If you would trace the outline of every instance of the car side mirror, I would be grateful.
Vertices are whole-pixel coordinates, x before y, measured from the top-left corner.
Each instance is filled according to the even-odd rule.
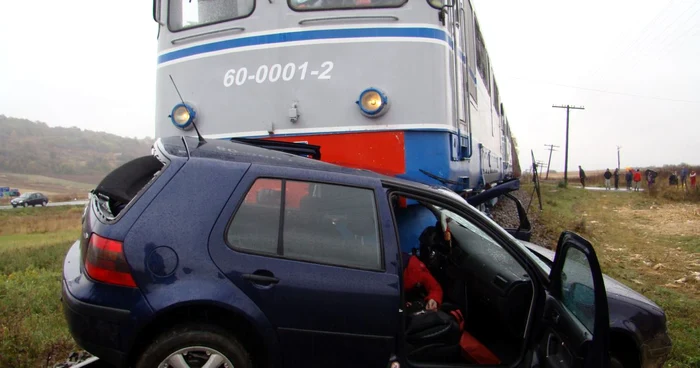
[[[609,367],[609,316],[607,296],[601,269],[594,249],[590,242],[575,233],[565,231],[561,235],[558,243],[553,266],[550,273],[550,293],[559,300],[568,312],[585,327],[586,331],[592,335],[591,343],[584,361],[584,367]]]

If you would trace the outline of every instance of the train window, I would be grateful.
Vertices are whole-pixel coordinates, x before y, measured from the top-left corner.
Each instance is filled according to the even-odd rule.
[[[340,10],[347,9],[374,8],[390,8],[403,6],[408,0],[288,0],[288,3],[291,9],[298,11]]]
[[[178,31],[222,22],[247,17],[253,12],[255,5],[255,0],[169,0],[168,7],[168,27],[170,31]]]
[[[478,20],[475,20],[476,49],[477,64],[477,68],[481,76],[485,86],[488,94],[490,95],[491,91],[491,86],[489,70],[489,63],[484,41],[479,27]]]
[[[497,85],[496,81],[494,76],[493,81],[493,97],[492,99],[494,108],[499,116],[501,113],[499,109],[500,99],[499,91]]]
[[[474,33],[474,13],[470,1],[466,1],[465,4],[467,17],[465,26],[463,31],[466,33],[467,47],[467,57],[469,74],[468,79],[468,86],[469,92],[472,98],[477,101],[475,68],[476,64],[476,49]]]

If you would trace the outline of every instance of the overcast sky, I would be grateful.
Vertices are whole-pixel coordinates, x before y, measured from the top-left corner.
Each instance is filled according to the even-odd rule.
[[[544,144],[560,145],[552,160],[552,168],[561,171],[564,165],[565,109],[553,109],[552,104],[569,104],[586,107],[571,112],[569,170],[580,164],[589,170],[616,166],[616,146],[621,145],[622,166],[662,165],[684,162],[700,164],[700,0],[539,1],[505,0],[473,0],[512,129],[519,143],[521,164],[531,165],[529,153],[533,150],[538,160],[548,159]],[[67,2],[51,0],[17,1],[0,1],[0,114],[43,121],[52,126],[75,126],[133,137],[154,136],[156,36],[157,28],[151,17],[151,3],[147,1],[108,2],[77,0]]]

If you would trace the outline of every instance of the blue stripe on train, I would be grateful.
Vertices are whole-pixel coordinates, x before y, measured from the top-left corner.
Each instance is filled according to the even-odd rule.
[[[464,176],[469,177],[470,173],[469,161],[452,161],[451,140],[452,133],[443,131],[404,131],[405,159],[406,161],[405,174],[398,177],[431,185],[445,185],[438,181],[429,177],[420,171],[421,169],[437,176],[455,181]],[[449,185],[454,189],[459,189],[454,186]]]
[[[264,35],[244,37],[210,43],[191,47],[167,53],[158,57],[158,64],[200,54],[243,47],[290,42],[314,40],[333,39],[366,38],[389,37],[424,38],[445,41],[452,48],[453,42],[446,32],[438,29],[417,27],[407,27],[403,28],[364,28],[342,29],[313,30],[288,32]]]

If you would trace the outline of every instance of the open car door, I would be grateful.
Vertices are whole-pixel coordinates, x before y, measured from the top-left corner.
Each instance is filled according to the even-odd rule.
[[[592,245],[577,234],[565,231],[560,236],[550,277],[550,286],[547,290],[542,324],[543,328],[536,354],[540,367],[609,367],[609,316],[606,291],[600,266]]]

